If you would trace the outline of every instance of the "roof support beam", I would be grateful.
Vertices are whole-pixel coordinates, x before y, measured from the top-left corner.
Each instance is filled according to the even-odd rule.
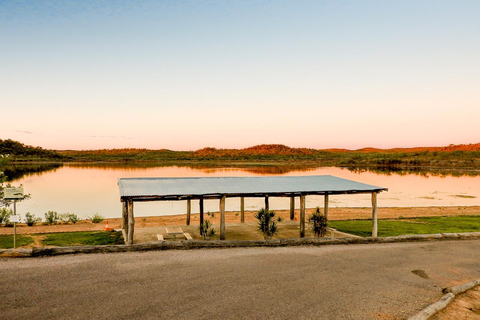
[[[132,245],[134,242],[133,243],[134,231],[134,227],[135,223],[134,216],[133,204],[133,200],[129,200],[128,203],[128,228],[127,243],[128,245]]]
[[[290,220],[294,220],[295,216],[295,198],[296,197],[292,196],[290,198]]]
[[[186,224],[187,226],[190,225],[191,215],[191,201],[189,198],[187,201],[187,211]]]
[[[204,200],[205,199],[201,198],[199,200],[199,210],[200,222],[200,226],[203,225],[204,221]],[[202,230],[201,228],[200,230]]]
[[[125,244],[127,244],[128,228],[128,201],[122,201],[122,226],[121,224],[123,239],[124,237]]]
[[[300,197],[300,238],[304,238],[305,236],[305,199],[305,195],[302,194]]]
[[[378,193],[374,192],[372,194],[372,237],[377,237],[378,235],[378,230],[377,211],[377,197]]]
[[[225,223],[225,203],[226,197],[227,196],[223,195],[220,200],[220,240],[225,240],[226,236]]]
[[[265,197],[265,210],[268,211],[269,211],[269,201],[268,194],[266,194]]]
[[[326,194],[324,196],[324,215],[328,222],[328,217],[329,201],[329,196],[330,195]]]
[[[244,197],[241,197],[240,199],[240,203],[241,219],[241,223],[244,223],[245,221],[245,216],[244,207],[245,201]]]

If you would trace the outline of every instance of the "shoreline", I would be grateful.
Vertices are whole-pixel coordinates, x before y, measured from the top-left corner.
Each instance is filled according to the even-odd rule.
[[[476,215],[480,216],[480,206],[450,206],[446,207],[378,207],[378,219],[390,219],[424,217]],[[91,220],[81,220],[75,224],[67,224],[60,222],[55,225],[42,225],[40,222],[30,228],[24,223],[17,224],[17,234],[32,234],[53,233],[87,231],[100,231],[104,230],[108,220],[108,228],[121,229],[121,217],[118,218],[109,218],[97,224],[92,223]],[[180,214],[176,215],[139,217],[135,217],[135,229],[163,226],[182,226],[186,225],[186,214]],[[357,220],[370,219],[372,214],[372,208],[344,208],[334,207],[329,209],[329,219],[333,221],[338,220]],[[227,229],[229,223],[240,223],[240,211],[227,211],[226,216]],[[286,220],[290,219],[290,214],[288,209],[286,210],[275,210],[276,214]],[[245,211],[245,222],[251,222],[255,221],[254,214],[257,211]],[[214,218],[205,214],[205,219],[209,219],[214,223],[219,223],[220,217],[219,212],[213,212]],[[2,227],[0,229],[0,235],[6,235],[14,233],[13,227]],[[191,225],[199,225],[199,213],[191,213]],[[316,209],[307,207],[306,212],[307,217]],[[298,208],[295,212],[297,220],[299,216]]]

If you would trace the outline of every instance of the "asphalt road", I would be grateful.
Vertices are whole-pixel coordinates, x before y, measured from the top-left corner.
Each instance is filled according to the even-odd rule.
[[[480,240],[311,247],[214,249],[183,251],[163,251],[136,253],[99,254],[20,259],[0,259],[0,319],[391,319],[405,319],[441,297],[443,287],[480,278]]]

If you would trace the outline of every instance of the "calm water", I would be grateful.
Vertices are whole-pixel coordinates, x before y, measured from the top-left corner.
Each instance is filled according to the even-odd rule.
[[[465,206],[480,205],[480,176],[437,176],[429,174],[390,174],[367,172],[353,172],[347,169],[332,167],[321,168],[279,167],[222,168],[216,167],[134,167],[87,165],[67,165],[51,170],[18,177],[11,182],[15,185],[23,184],[26,193],[31,193],[31,199],[18,204],[17,209],[22,216],[28,211],[43,219],[45,211],[53,210],[59,213],[72,212],[84,219],[98,212],[106,218],[121,217],[121,207],[117,179],[129,177],[200,177],[284,175],[288,176],[311,175],[332,175],[377,186],[386,187],[390,190],[379,194],[378,203],[380,207],[425,206]],[[181,214],[186,212],[186,201],[135,203],[135,216],[147,216]],[[370,195],[330,196],[330,206],[335,207],[371,207]],[[270,209],[289,209],[289,198],[270,198]],[[247,210],[259,209],[264,203],[263,199],[253,198],[245,198],[245,206]],[[315,196],[307,196],[307,207],[323,206],[323,197]],[[239,210],[239,198],[226,198],[226,210]],[[218,200],[206,200],[205,211],[218,211]],[[192,201],[192,212],[198,212],[198,201]],[[299,204],[297,199],[297,209]]]

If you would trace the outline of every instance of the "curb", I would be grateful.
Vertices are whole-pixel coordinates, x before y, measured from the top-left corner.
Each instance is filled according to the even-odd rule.
[[[305,246],[308,245],[312,246],[333,245],[358,244],[391,243],[431,241],[454,240],[467,240],[480,239],[480,232],[472,232],[468,233],[447,233],[439,234],[409,235],[390,237],[377,238],[373,237],[333,239],[334,238],[303,238],[283,239],[261,240],[242,240],[238,241],[220,240],[213,241],[191,240],[160,242],[153,242],[130,245],[107,245],[85,246],[55,247],[36,247],[29,249],[0,249],[0,257],[29,257],[50,256],[70,254],[78,254],[126,252],[136,252],[156,250],[185,250],[215,248],[267,247]]]
[[[412,317],[408,318],[408,320],[427,320],[434,315],[446,307],[453,301],[456,296],[469,290],[480,284],[480,279],[478,279],[473,281],[456,286],[449,288],[445,288],[441,291],[446,294],[436,302],[427,307]]]

